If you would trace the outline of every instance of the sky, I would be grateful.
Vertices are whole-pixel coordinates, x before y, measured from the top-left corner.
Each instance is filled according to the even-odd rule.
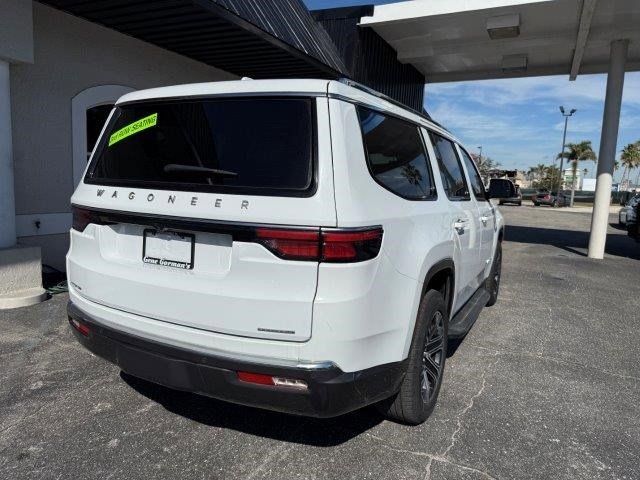
[[[581,75],[572,83],[567,76],[539,77],[436,84],[426,84],[425,89],[425,106],[432,117],[452,131],[474,153],[481,144],[483,155],[489,156],[507,168],[527,169],[540,163],[551,164],[561,150],[564,121],[558,106],[563,105],[567,111],[573,108],[578,110],[569,120],[566,143],[590,140],[597,155],[599,146],[606,86],[606,75]],[[640,140],[640,72],[626,73],[618,146],[618,152],[624,145]],[[588,177],[595,176],[595,162],[586,162],[580,167],[589,169]]]
[[[566,142],[592,141],[594,152],[598,153],[606,87],[606,75],[582,75],[572,82],[565,76],[538,77],[451,83],[429,84],[425,85],[425,107],[432,117],[453,132],[471,152],[478,153],[478,147],[482,146],[482,155],[491,157],[505,168],[526,170],[540,163],[552,164],[562,148],[562,135],[564,121],[558,106],[563,105],[567,111],[573,108],[578,110],[569,120]],[[640,72],[626,73],[617,155],[626,144],[640,140]],[[303,0],[309,9],[333,8],[352,5],[393,3],[391,0]],[[588,168],[587,178],[595,178],[595,162],[584,162],[580,169]],[[614,177],[619,178],[622,174],[621,168]]]

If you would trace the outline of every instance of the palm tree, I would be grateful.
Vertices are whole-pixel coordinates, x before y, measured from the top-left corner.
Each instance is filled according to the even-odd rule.
[[[570,206],[573,206],[575,193],[576,181],[578,166],[578,162],[583,161],[595,161],[597,157],[594,151],[593,152],[591,141],[583,141],[579,143],[569,143],[566,151],[558,155],[558,159],[562,157],[566,158],[571,162],[572,176],[572,186]]]
[[[623,176],[622,174],[621,184],[625,184],[624,183],[625,176],[627,176],[627,185],[631,175],[631,171],[635,168],[640,166],[640,141],[635,143],[629,144],[623,148],[620,159],[620,161],[624,167]]]
[[[543,164],[539,164],[529,168],[528,173],[532,180],[534,184],[538,185],[542,181],[544,177],[546,172],[547,166]]]

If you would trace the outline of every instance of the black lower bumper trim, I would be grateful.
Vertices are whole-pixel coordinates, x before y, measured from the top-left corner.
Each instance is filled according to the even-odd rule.
[[[398,391],[406,369],[405,361],[387,364],[356,372],[344,372],[335,366],[310,369],[295,367],[272,366],[204,354],[148,340],[106,327],[69,302],[68,307],[69,318],[89,328],[88,335],[81,334],[77,328],[71,328],[79,342],[93,353],[115,364],[128,374],[174,389],[192,392],[240,404],[300,415],[319,417],[331,417],[340,415],[387,398]],[[308,390],[254,384],[238,381],[237,371],[251,372],[302,380],[308,384]]]

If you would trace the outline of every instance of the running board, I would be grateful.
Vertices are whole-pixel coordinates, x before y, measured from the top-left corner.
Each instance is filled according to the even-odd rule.
[[[485,288],[481,287],[475,293],[455,316],[450,321],[448,331],[448,335],[449,339],[458,339],[462,338],[468,333],[479,316],[480,313],[490,299],[490,294]]]

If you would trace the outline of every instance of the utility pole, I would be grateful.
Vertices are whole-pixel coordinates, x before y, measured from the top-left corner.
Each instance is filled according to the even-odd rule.
[[[557,192],[556,193],[558,199],[560,192],[562,188],[563,177],[564,155],[565,150],[566,146],[566,136],[568,124],[568,119],[578,110],[572,109],[567,115],[563,106],[560,106],[559,108],[562,114],[565,119],[564,130],[563,134],[562,147],[560,158],[560,162],[559,183]]]

